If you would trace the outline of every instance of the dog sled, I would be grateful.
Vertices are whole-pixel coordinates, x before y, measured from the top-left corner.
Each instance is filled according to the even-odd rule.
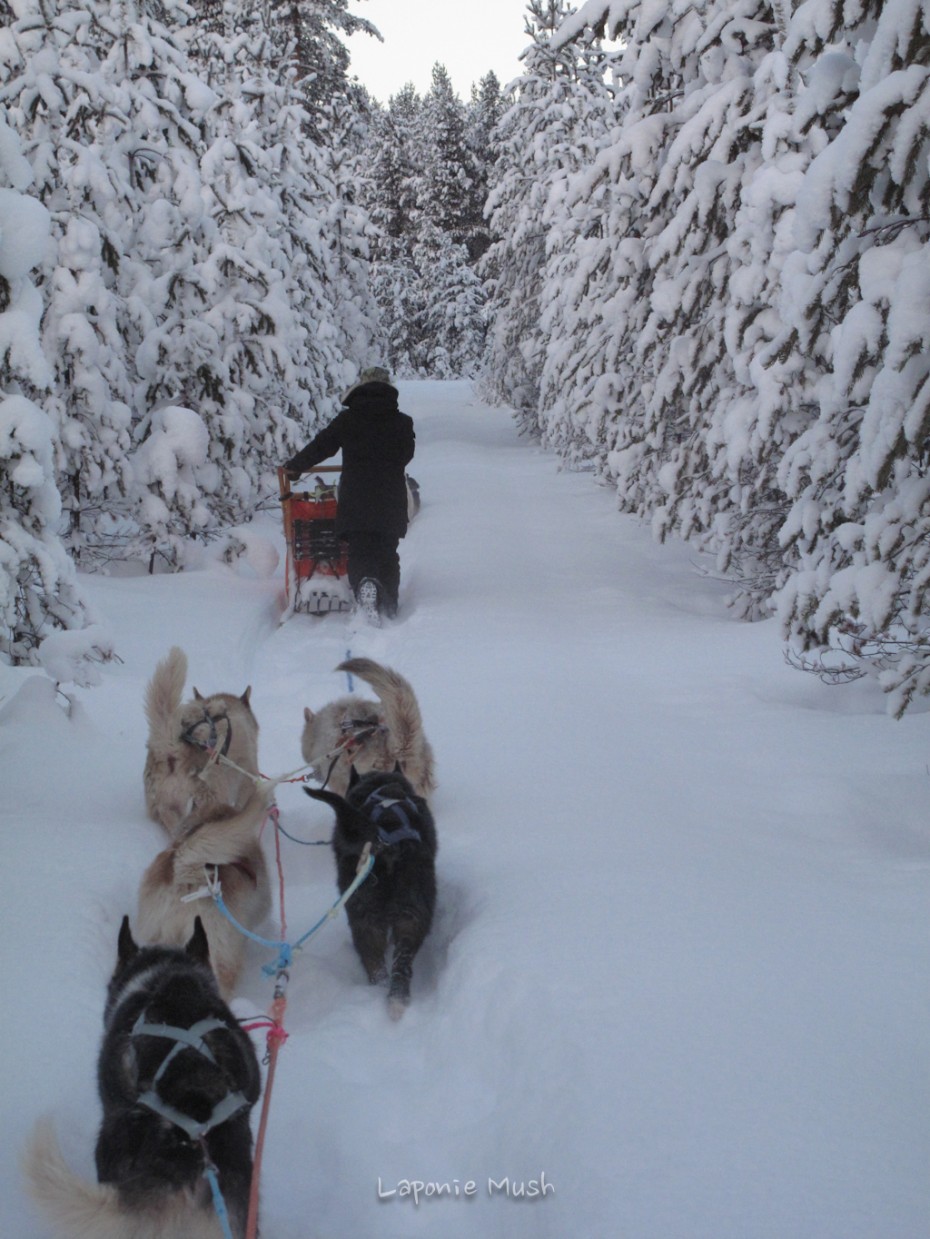
[[[354,602],[347,578],[348,562],[347,545],[336,535],[335,526],[338,503],[338,479],[329,484],[319,474],[340,474],[341,466],[317,466],[313,472],[314,490],[294,490],[284,468],[277,468],[283,514],[286,549],[286,582],[287,604],[285,618],[297,611],[319,616],[334,612],[352,611]],[[419,484],[412,476],[405,475],[409,522],[419,512],[421,504]]]
[[[313,472],[314,490],[293,490],[284,468],[278,469],[287,553],[286,570],[287,613],[300,612],[316,615],[352,610],[353,602],[347,579],[347,546],[338,537],[335,530],[337,507],[337,481],[326,482],[320,474],[339,474],[342,466],[320,466]]]

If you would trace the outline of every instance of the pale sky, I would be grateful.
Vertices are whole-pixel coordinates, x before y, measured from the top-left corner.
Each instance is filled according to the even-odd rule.
[[[530,41],[525,31],[526,0],[467,0],[459,6],[444,0],[350,0],[350,11],[371,21],[384,37],[384,44],[369,35],[358,34],[346,41],[352,58],[350,71],[357,76],[375,98],[384,103],[410,80],[421,95],[430,89],[433,64],[438,61],[446,67],[457,95],[465,102],[470,98],[471,86],[493,69],[503,86],[522,71],[518,57]]]

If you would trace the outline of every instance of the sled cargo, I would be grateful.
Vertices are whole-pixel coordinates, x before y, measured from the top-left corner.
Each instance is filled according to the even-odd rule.
[[[288,612],[301,611],[313,615],[352,610],[352,598],[347,579],[347,545],[336,535],[337,482],[327,483],[319,474],[340,472],[341,466],[321,466],[313,471],[314,490],[295,490],[282,467],[278,469],[286,546],[286,584]]]

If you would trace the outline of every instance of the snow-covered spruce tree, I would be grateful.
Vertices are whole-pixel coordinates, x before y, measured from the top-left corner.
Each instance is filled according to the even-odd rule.
[[[483,200],[480,196],[480,179],[475,158],[466,138],[466,109],[455,93],[445,66],[438,63],[433,67],[431,87],[425,96],[419,114],[414,150],[417,163],[414,182],[418,226],[427,221],[449,236],[454,243],[467,246],[469,261],[474,261],[481,246]]]
[[[623,25],[628,5],[617,15],[622,43],[611,78],[618,82],[611,115],[583,146],[579,141],[576,169],[564,182],[560,212],[551,231],[544,287],[547,348],[541,381],[537,416],[544,441],[572,461],[593,461],[611,479],[624,476],[617,497],[621,509],[648,515],[637,477],[642,459],[657,446],[646,441],[644,429],[652,382],[636,352],[649,309],[652,277],[645,255],[649,237],[661,227],[646,208],[674,125],[677,78],[667,79],[669,66],[650,53],[640,65],[635,13]],[[604,31],[605,6],[588,5],[564,20],[551,43],[556,51],[572,43],[597,49],[590,39]],[[590,94],[602,76],[595,58],[595,75],[584,77]],[[653,22],[661,28],[666,10],[653,10]]]
[[[372,23],[348,11],[347,0],[270,0],[229,0],[234,14],[233,27],[264,31],[270,39],[270,52],[266,52],[263,73],[276,88],[257,95],[248,87],[268,127],[278,166],[274,187],[289,228],[289,247],[303,275],[298,302],[301,320],[307,324],[311,361],[310,408],[303,409],[302,428],[310,431],[333,410],[333,396],[367,358],[376,328],[376,307],[370,290],[369,251],[372,229],[359,200],[360,161],[372,105],[363,89],[348,77],[349,55],[341,39],[361,30],[377,36]]]
[[[191,208],[188,232],[203,239],[191,261],[162,279],[163,309],[139,356],[145,370],[153,442],[144,441],[134,460],[147,482],[146,523],[159,554],[172,564],[180,562],[185,538],[247,519],[262,495],[262,477],[270,487],[273,470],[335,406],[334,398],[351,369],[337,286],[345,247],[327,221],[335,194],[287,63],[281,63],[271,34],[258,10],[227,7],[223,35],[193,27],[190,50],[207,83],[199,89],[210,99],[202,119],[202,138],[190,179],[198,197],[178,206]],[[203,435],[177,408],[195,410],[205,431]],[[358,330],[358,312],[353,310],[351,332]]]
[[[110,6],[78,5],[68,0],[25,1],[0,34],[0,98],[36,170],[35,193],[50,211],[55,242],[40,273],[46,300],[43,330],[47,356],[54,360],[54,381],[44,406],[56,425],[56,468],[66,515],[68,546],[81,563],[90,564],[125,520],[129,505],[133,364],[126,336],[129,327],[118,285],[139,288],[138,272],[127,272],[134,206],[133,169],[135,157],[148,158],[127,138],[124,97],[100,68],[115,35],[106,31]]]
[[[472,89],[471,100],[466,110],[466,141],[471,151],[475,171],[474,208],[478,214],[474,222],[474,232],[470,251],[476,265],[492,241],[485,213],[491,170],[496,157],[495,142],[495,131],[507,104],[497,75],[490,71]]]
[[[806,258],[796,250],[797,198],[806,168],[837,132],[854,93],[856,76],[847,46],[824,42],[818,3],[801,6],[786,27],[777,5],[775,46],[754,71],[753,112],[747,127],[751,130],[735,221],[726,242],[729,273],[725,302],[724,343],[736,382],[723,385],[708,413],[706,436],[710,467],[706,478],[689,498],[700,513],[701,526],[712,530],[704,543],[716,552],[719,570],[737,584],[731,604],[745,617],[771,613],[773,595],[792,570],[796,547],[782,544],[781,531],[790,503],[781,483],[781,464],[816,409],[816,391],[829,365],[829,332],[831,327],[816,308],[820,297],[806,273]]]
[[[330,316],[346,383],[376,357],[380,363],[384,358],[378,303],[373,286],[373,247],[377,231],[362,202],[362,186],[366,176],[365,147],[370,128],[372,109],[369,99],[357,97],[329,104],[319,159],[317,203],[322,197],[322,212],[317,206],[313,216],[326,254],[318,269],[318,286],[328,299]],[[343,390],[341,381],[329,391]],[[326,377],[333,382],[332,372]]]
[[[930,168],[930,10],[925,2],[875,2],[848,6],[841,14],[829,4],[813,6],[802,16],[822,40],[834,81],[859,94],[845,112],[842,127],[810,165],[798,196],[798,237],[803,253],[795,284],[799,325],[824,353],[828,366],[816,391],[816,418],[785,455],[780,479],[794,503],[781,537],[798,561],[778,600],[787,636],[837,675],[856,675],[869,668],[877,670],[897,716],[918,696],[930,693]]]
[[[260,14],[272,35],[279,58],[292,66],[306,113],[305,126],[312,137],[323,146],[330,146],[333,138],[334,112],[344,114],[346,107],[357,108],[360,100],[358,89],[349,77],[350,55],[342,39],[361,31],[380,39],[377,29],[366,19],[349,11],[348,0],[236,0],[241,7]]]
[[[481,119],[464,107],[453,91],[447,71],[440,64],[434,66],[431,90],[421,99],[410,84],[373,114],[361,193],[375,230],[372,242],[372,280],[387,361],[397,373],[448,377],[473,376],[479,365],[486,323],[482,284],[475,271],[477,257],[487,246],[487,229],[482,217],[485,176],[476,146]],[[493,115],[494,75],[480,94],[485,122]]]
[[[50,241],[50,219],[45,207],[24,192],[32,183],[32,170],[13,131],[0,118],[0,654],[14,664],[39,662],[39,647],[53,629],[83,629],[88,614],[77,583],[75,570],[57,533],[62,511],[55,475],[56,427],[40,404],[52,381],[53,373],[42,352],[39,335],[42,301],[28,274],[43,260]]]
[[[639,244],[635,228],[612,237],[603,225],[611,206],[610,171],[597,167],[597,152],[608,148],[618,121],[615,52],[604,48],[598,35],[585,29],[569,46],[552,37],[548,55],[559,59],[548,106],[550,132],[538,158],[545,167],[545,147],[551,147],[547,190],[540,217],[546,243],[546,259],[540,282],[539,304],[540,332],[544,346],[535,415],[543,441],[573,463],[587,464],[597,453],[605,392],[600,385],[604,369],[604,334],[618,327],[613,315],[622,315],[622,302],[611,300],[616,292],[612,267],[616,245],[627,250],[619,266],[628,272],[629,247]],[[599,279],[606,283],[609,306],[601,306],[598,295]],[[547,14],[547,24],[567,21],[554,9]]]
[[[485,338],[485,299],[482,284],[469,260],[465,245],[454,240],[452,234],[439,228],[428,219],[420,225],[420,234],[413,250],[413,262],[418,273],[417,290],[421,305],[418,327],[420,345],[414,360],[419,372],[440,379],[474,376],[479,369]]]
[[[421,302],[420,334],[423,348],[415,363],[421,372],[433,373],[433,363],[441,366],[442,377],[474,376],[479,365],[485,328],[483,296],[473,265],[482,247],[480,219],[483,204],[478,202],[479,180],[474,158],[466,140],[466,111],[455,94],[447,70],[440,64],[433,66],[432,85],[419,110],[413,148],[416,165],[412,183],[415,204],[412,219],[415,241],[412,254],[414,267],[417,272]]]
[[[371,242],[371,277],[373,294],[378,308],[380,337],[385,361],[399,376],[412,376],[420,373],[422,300],[412,252],[416,236],[415,159],[414,148],[417,124],[422,102],[413,85],[409,84],[389,100],[387,107],[374,109],[364,149],[359,186],[361,201],[370,218],[373,231]]]
[[[372,222],[380,236],[395,240],[411,238],[414,233],[416,157],[414,147],[417,124],[422,102],[413,85],[408,83],[401,91],[391,97],[386,108],[378,106],[373,111],[365,145],[364,166],[366,173],[364,184],[364,201]]]
[[[603,470],[617,486],[621,506],[651,521],[659,537],[673,530],[717,556],[718,569],[736,581],[734,601],[744,615],[764,613],[785,569],[778,531],[788,504],[776,478],[782,454],[803,424],[806,380],[814,365],[781,313],[781,271],[790,252],[793,201],[801,175],[839,102],[818,88],[810,90],[803,127],[792,120],[797,88],[810,59],[784,53],[783,10],[750,0],[740,5],[709,3],[669,15],[630,4],[611,6],[609,25],[606,5],[590,4],[563,26],[561,38],[584,18],[605,23],[623,42],[618,128],[602,143],[589,175],[580,177],[568,198],[577,222],[566,268],[576,266],[586,285],[581,299],[564,305],[577,283],[555,303],[578,342],[564,365],[550,366],[556,425],[577,426],[598,443]],[[602,194],[602,241],[590,224],[591,198]]]
[[[600,64],[589,74],[587,60],[573,41],[554,52],[549,40],[571,10],[562,0],[531,0],[525,30],[532,41],[523,53],[524,73],[516,82],[514,96],[492,135],[496,159],[490,171],[486,209],[493,241],[481,264],[489,298],[489,328],[481,382],[486,395],[515,407],[522,424],[532,431],[538,430],[539,391],[548,337],[541,324],[543,290],[547,279],[547,241],[557,227],[567,176],[579,168],[588,151],[584,137],[590,126],[606,125],[613,110]]]
[[[111,40],[101,61],[100,75],[111,82],[123,105],[113,119],[118,141],[131,157],[132,214],[123,252],[128,256],[119,284],[125,315],[124,345],[137,367],[133,435],[133,518],[136,528],[126,553],[145,557],[150,565],[182,566],[186,544],[244,516],[254,501],[254,478],[260,466],[243,409],[253,412],[252,392],[237,389],[250,346],[248,311],[229,292],[235,262],[215,216],[224,188],[221,168],[205,168],[221,100],[204,82],[188,52],[183,9],[165,5],[166,12],[179,26],[177,36],[130,0],[121,0],[99,24]]]
[[[206,115],[216,100],[191,68],[183,44],[157,19],[160,14],[183,26],[188,10],[172,1],[26,0],[22,21],[8,32],[34,55],[9,58],[4,91],[26,133],[40,193],[51,205],[61,258],[46,277],[51,303],[43,331],[48,353],[58,359],[59,464],[70,515],[70,540],[81,557],[161,553],[172,563],[184,538],[203,533],[215,523],[209,499],[218,495],[222,476],[210,460],[203,460],[192,481],[199,502],[181,501],[168,478],[153,478],[151,469],[164,453],[147,446],[160,394],[169,402],[196,397],[201,376],[188,370],[189,355],[176,359],[158,349],[158,332],[172,313],[180,315],[196,335],[204,298],[197,267],[214,242],[203,204],[199,164]],[[160,392],[152,381],[152,358],[165,364],[159,374]]]
[[[555,301],[557,312],[568,319],[572,348],[561,347],[548,363],[543,398],[543,419],[568,428],[568,445],[592,442],[606,472],[616,485],[622,507],[652,520],[659,536],[674,528],[686,536],[710,536],[718,507],[700,504],[711,475],[706,424],[723,396],[739,389],[723,341],[733,267],[725,245],[737,214],[744,177],[759,155],[753,126],[757,121],[754,71],[773,47],[774,23],[770,6],[749,0],[739,5],[710,3],[663,11],[639,3],[589,4],[564,23],[555,45],[592,23],[621,41],[618,127],[600,145],[589,174],[580,178],[567,199],[578,220],[565,269],[579,272]],[[590,203],[599,194],[603,205],[600,228],[591,228]],[[733,502],[732,481],[718,487],[718,501]]]
[[[733,280],[741,271],[728,244],[741,208],[743,191],[763,158],[758,136],[768,98],[757,95],[757,68],[772,52],[777,30],[769,0],[712,0],[669,21],[667,28],[639,50],[665,61],[665,77],[677,77],[674,132],[668,131],[660,167],[645,207],[659,224],[645,248],[651,286],[649,313],[637,344],[637,358],[654,380],[645,406],[642,435],[656,447],[638,463],[638,481],[656,533],[663,538],[670,530],[728,558],[728,549],[713,544],[723,531],[719,517],[733,505],[740,511],[739,477],[728,470],[726,453],[716,456],[722,472],[715,478],[710,457],[709,429],[712,418],[725,416],[754,393],[737,379],[727,345],[726,325],[731,312]]]

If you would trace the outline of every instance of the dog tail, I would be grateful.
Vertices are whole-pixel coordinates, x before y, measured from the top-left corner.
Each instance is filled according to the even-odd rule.
[[[432,749],[425,737],[418,700],[410,683],[399,673],[368,658],[358,657],[341,662],[336,669],[349,672],[367,682],[376,692],[384,707],[386,724],[390,732],[392,744],[401,767],[409,777],[415,769],[419,775],[414,779],[419,793],[427,794],[435,790],[434,763]]]
[[[176,742],[177,736],[173,734],[174,717],[181,704],[187,673],[187,657],[181,649],[175,645],[157,666],[147,687],[145,697],[145,711],[149,726],[149,747],[167,747]]]
[[[257,786],[243,809],[234,815],[206,822],[197,827],[173,848],[173,870],[175,882],[195,884],[202,881],[204,865],[233,864],[245,857],[257,843],[260,829],[273,794],[273,785],[264,783]]]
[[[47,1117],[37,1122],[25,1152],[24,1167],[31,1195],[60,1233],[72,1239],[132,1239],[131,1222],[119,1208],[118,1193],[112,1185],[92,1183],[79,1178],[67,1165],[61,1152],[51,1119]]]

